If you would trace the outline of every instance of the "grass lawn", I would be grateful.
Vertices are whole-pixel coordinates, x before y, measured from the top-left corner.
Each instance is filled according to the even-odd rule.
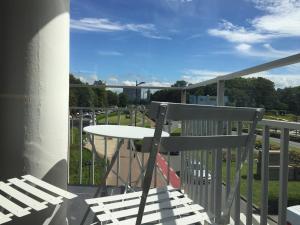
[[[293,114],[279,115],[275,115],[271,113],[268,113],[268,112],[264,115],[264,119],[277,120],[284,121],[288,121],[292,122],[296,121],[297,117],[297,116]]]
[[[120,118],[120,125],[127,125],[131,124],[131,119],[127,114],[127,117],[125,113],[121,113]],[[118,115],[115,111],[114,113],[110,113],[108,116],[108,124],[118,124]],[[97,122],[98,124],[102,124],[105,123],[106,120],[105,115],[102,114],[97,116]],[[137,126],[142,126],[142,113],[138,112],[137,117]],[[148,118],[146,116],[145,118],[145,127],[150,127],[151,124]],[[134,117],[133,119],[133,124],[134,122]]]
[[[79,176],[80,172],[80,149],[79,132],[77,128],[73,128],[74,142],[75,143],[71,145],[70,150],[70,166],[69,170],[70,174],[70,180],[69,184],[80,184],[80,180]],[[92,160],[92,154],[89,150],[84,148],[82,152],[83,159],[82,180],[82,184],[92,184],[92,166],[90,166],[91,169],[89,178],[89,166],[87,165],[87,161]],[[100,182],[100,178],[104,175],[105,167],[105,161],[106,160],[103,159],[99,160],[95,160],[95,184],[99,184]]]
[[[279,181],[269,181],[269,212],[272,213],[276,213],[278,205],[279,187]],[[300,181],[289,181],[288,184],[288,205],[291,205],[300,204]],[[256,174],[257,166],[255,162],[254,164],[253,171],[254,175],[253,186],[253,203],[258,206],[260,206],[261,192],[261,180],[257,178]],[[242,167],[241,188],[241,195],[246,196],[247,196],[247,164],[244,164],[243,169]],[[231,162],[231,183],[233,183],[233,181],[235,173],[235,162]],[[226,176],[226,164],[227,163],[223,162],[222,175],[223,173],[223,179],[225,182]]]

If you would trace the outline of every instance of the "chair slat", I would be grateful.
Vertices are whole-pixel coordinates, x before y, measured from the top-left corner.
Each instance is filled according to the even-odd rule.
[[[32,186],[24,182],[23,181],[16,178],[11,178],[13,179],[9,179],[9,182],[20,188],[29,193],[52,204],[55,205],[59,204],[63,202],[60,198],[56,197],[53,196]]]
[[[31,182],[38,186],[39,186],[56,194],[63,197],[68,199],[72,199],[76,197],[76,195],[64,190],[46,182],[39,179],[30,175],[24,175],[26,176],[21,176],[26,180]]]
[[[10,216],[6,215],[1,212],[0,213],[0,224],[6,223],[10,221],[11,221],[11,220]]]
[[[178,218],[175,219],[171,221],[161,222],[163,223],[159,223],[156,225],[188,225],[197,223],[201,222],[201,224],[204,224],[204,221],[210,221],[210,218],[207,213],[203,212],[203,213],[191,215],[189,216]],[[213,224],[212,222],[211,224]]]
[[[117,201],[121,201],[125,199],[141,197],[142,193],[141,191],[138,192],[127,193],[126,195],[117,195],[102,197],[89,199],[85,200],[87,204],[105,203],[108,202]],[[161,192],[172,191],[179,190],[171,186],[165,186],[167,187],[154,188],[149,191],[149,195],[161,193]]]
[[[13,188],[9,185],[3,182],[0,182],[0,190],[4,192],[14,198],[26,205],[36,210],[37,211],[47,208],[47,206],[28,196]]]
[[[208,150],[222,148],[227,148],[242,147],[246,146],[247,138],[248,140],[249,135],[243,135],[239,136],[231,135],[221,135],[217,136],[181,136],[161,137],[161,147],[160,152],[171,152],[186,151],[198,149],[203,149]],[[143,140],[142,152],[150,152],[152,149],[152,143],[153,138],[149,137],[145,137]]]
[[[62,203],[62,197],[70,198],[74,198],[77,196],[73,194],[56,187],[30,175],[25,175],[23,180],[16,178],[9,179],[7,183],[0,181],[0,191],[5,194],[3,195],[0,194],[0,224],[3,224],[13,220],[12,216],[22,217],[30,214],[33,210],[38,211],[43,210],[47,208],[49,203],[55,205]],[[44,191],[44,190],[55,193],[60,196],[54,196]],[[3,210],[10,212],[4,215]],[[37,188],[36,186],[43,188],[43,190]]]
[[[18,217],[22,217],[29,214],[31,213],[27,210],[21,207],[15,203],[6,198],[2,195],[0,195],[0,206],[13,214]]]
[[[185,204],[192,203],[192,200],[186,197],[184,198],[176,199],[168,201],[159,202],[159,203],[150,204],[145,206],[145,211],[143,212],[150,212],[152,211],[164,209],[179,206]],[[111,212],[110,214],[102,214],[97,216],[100,221],[107,221],[111,219],[112,217],[117,219],[120,218],[130,216],[137,215],[138,211],[138,207],[134,207],[136,208],[132,208],[118,211]],[[201,210],[203,209],[202,207]]]
[[[136,198],[131,200],[115,202],[110,204],[101,204],[90,208],[94,211],[100,211],[106,209],[112,210],[126,207],[130,207],[139,205],[140,201],[140,198]],[[157,195],[149,196],[147,199],[147,203],[152,202],[158,201],[162,201],[166,199],[178,197],[183,196],[183,194],[177,191],[176,192],[164,193],[160,193]]]
[[[191,104],[169,103],[165,103],[168,105],[168,109],[166,117],[167,120],[181,121],[182,120],[214,120],[219,121],[217,120],[228,121],[253,121],[258,111],[260,116],[264,110],[262,109],[240,107],[216,106],[212,106]],[[158,117],[157,113],[159,105],[164,103],[160,102],[152,102],[151,107],[149,112],[149,116],[153,119],[159,118]]]
[[[199,211],[203,209],[201,206],[197,205],[190,205],[187,207],[184,206],[182,207],[172,209],[162,210],[159,212],[152,213],[150,214],[144,215],[142,219],[142,223],[150,223],[155,221],[164,219],[169,218],[173,218],[182,215],[190,213],[195,213],[193,212]],[[130,219],[119,221],[118,225],[131,225],[135,223],[136,219],[137,218],[132,218]],[[113,225],[116,223],[107,223]]]

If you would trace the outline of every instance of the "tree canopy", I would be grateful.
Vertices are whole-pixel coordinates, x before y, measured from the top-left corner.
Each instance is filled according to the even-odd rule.
[[[225,95],[228,96],[229,101],[229,105],[241,107],[263,107],[269,110],[275,109],[280,110],[286,110],[296,114],[300,114],[300,86],[296,87],[289,87],[276,90],[273,82],[265,78],[260,77],[256,78],[238,78],[226,81],[225,84]],[[118,94],[110,90],[107,90],[103,87],[92,88],[88,87],[82,87],[78,88],[70,88],[69,102],[69,106],[95,107],[117,106],[125,107],[129,104],[127,96],[123,93]],[[165,89],[156,92],[151,95],[151,101],[156,101],[181,102],[181,90],[169,90]],[[212,84],[206,86],[193,89],[188,92],[189,95],[200,95],[204,96],[208,95],[213,96],[217,95],[217,84]],[[187,87],[187,81],[179,80],[174,83],[171,87]],[[85,84],[80,80],[70,73],[70,84]],[[100,80],[93,83],[96,85],[100,85],[105,84]]]

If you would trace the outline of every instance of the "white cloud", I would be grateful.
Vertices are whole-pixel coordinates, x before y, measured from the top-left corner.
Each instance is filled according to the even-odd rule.
[[[286,72],[277,73],[273,73],[268,71],[258,73],[243,77],[245,78],[258,77],[262,77],[270,80],[274,82],[276,88],[282,88],[287,87],[300,86],[300,71],[299,69],[297,74],[297,72],[293,73],[291,73],[287,70]],[[203,81],[215,78],[218,76],[229,74],[231,72],[225,71],[217,71],[201,69],[187,69],[181,77],[181,78],[189,83],[194,84]]]
[[[97,75],[95,74],[91,74],[93,75],[85,76],[77,76],[79,77],[75,76],[78,78],[83,82],[85,83],[92,84],[95,82],[93,81],[97,81],[99,80]]]
[[[300,0],[253,0],[257,8],[261,10],[266,12],[268,14],[256,18],[252,21],[252,25],[258,30],[260,30],[268,32],[275,33],[285,36],[300,36]]]
[[[247,52],[253,47],[251,45],[243,43],[244,44],[240,44],[236,46],[236,49],[239,51],[243,52]]]
[[[154,86],[165,87],[169,87],[174,83],[167,82],[153,81],[149,82],[147,82],[146,85],[149,86]]]
[[[121,82],[123,83],[121,84],[128,86],[135,86],[136,84],[136,82],[134,81],[126,80]]]
[[[119,81],[117,77],[113,76],[112,76],[108,78],[108,81],[114,83],[118,83],[118,81]]]
[[[160,35],[156,28],[154,24],[148,23],[141,24],[135,23],[125,23],[115,22],[110,20],[106,18],[83,18],[81,19],[71,19],[71,29],[92,32],[109,32],[126,31],[130,31],[139,33],[145,37],[149,38],[170,40],[171,38],[166,36]]]
[[[239,53],[243,55],[255,57],[260,57],[269,59],[273,59],[286,57],[290,55],[297,54],[300,50],[292,50],[294,51],[288,50],[279,50],[274,48],[269,44],[267,43],[260,46],[260,48],[253,48],[251,45],[243,43],[236,46],[235,45],[235,50]]]
[[[224,20],[221,22],[219,28],[211,29],[208,30],[208,33],[213,36],[221,37],[231,42],[242,43],[252,43],[263,42],[269,39],[285,37],[300,37],[300,0],[252,0],[254,3],[256,8],[264,12],[264,15],[259,16],[249,21],[249,27],[244,27],[235,25],[228,21]]]
[[[219,24],[219,28],[211,29],[207,30],[210,35],[220,37],[226,39],[227,41],[241,43],[252,43],[263,42],[268,39],[274,36],[270,34],[263,34],[254,30],[246,29],[245,27],[237,26],[228,21],[224,20]]]
[[[300,86],[300,73],[298,74],[280,73],[282,74],[274,74],[266,72],[262,73],[246,76],[249,77],[262,77],[270,80],[274,82],[275,86],[275,88],[282,88],[289,87]]]
[[[173,83],[168,82],[154,81],[147,81],[146,83],[141,86],[152,86],[167,87],[171,86]],[[136,84],[136,82],[134,81],[128,80],[124,80],[126,81],[122,81],[123,86],[124,85],[131,86],[135,86]]]
[[[230,72],[222,71],[217,71],[201,69],[187,69],[183,71],[183,75],[181,76],[181,80],[182,79],[189,83],[193,84],[201,82],[207,80],[212,79],[218,76],[224,75],[229,73]]]
[[[99,52],[98,50],[98,54],[102,56],[123,56],[123,53],[116,51],[104,51],[100,50]]]

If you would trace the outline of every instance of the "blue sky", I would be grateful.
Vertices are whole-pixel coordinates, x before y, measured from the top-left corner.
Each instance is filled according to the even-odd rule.
[[[148,85],[160,85],[167,86],[183,79],[190,83],[194,83],[265,62],[300,52],[300,0],[174,0],[111,0],[107,1],[85,0],[71,0],[71,58],[70,71],[85,81],[91,83],[95,80],[103,80],[109,84],[134,84],[135,80],[146,81]],[[274,81],[277,87],[300,85],[300,65],[295,65],[258,74],[253,76],[264,76]]]

